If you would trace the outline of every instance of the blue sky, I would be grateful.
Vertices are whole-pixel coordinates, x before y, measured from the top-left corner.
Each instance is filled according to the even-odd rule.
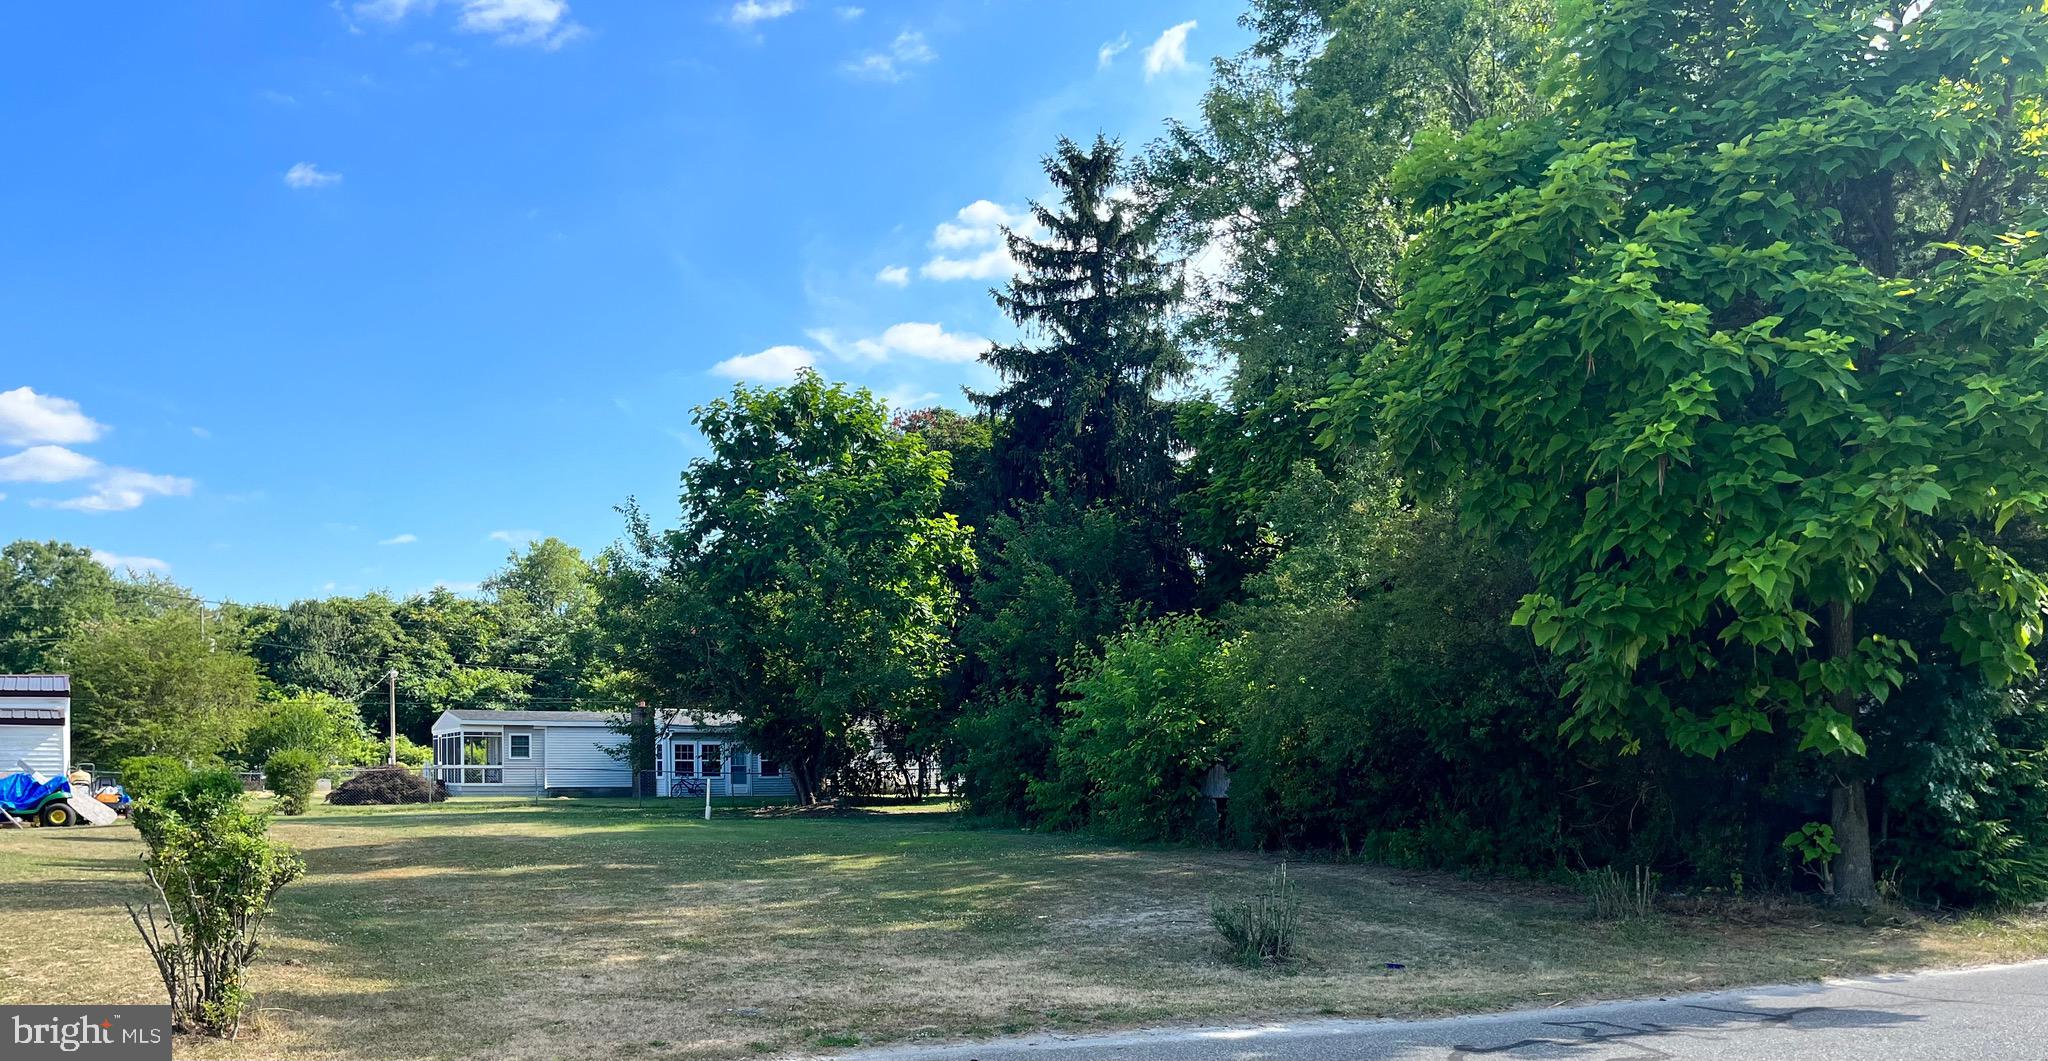
[[[328,593],[472,586],[531,534],[553,535],[594,551],[618,536],[617,503],[636,495],[658,517],[673,516],[680,469],[699,451],[688,410],[741,379],[774,382],[805,362],[906,404],[958,403],[961,385],[985,382],[971,357],[980,339],[1007,334],[985,291],[1008,275],[993,230],[1045,189],[1037,162],[1058,135],[1110,134],[1142,146],[1168,117],[1194,117],[1210,58],[1244,46],[1235,0],[962,0],[958,2],[419,0],[212,3],[22,6],[0,40],[0,121],[9,145],[0,187],[0,538],[58,538],[175,578],[210,598],[282,600]]]

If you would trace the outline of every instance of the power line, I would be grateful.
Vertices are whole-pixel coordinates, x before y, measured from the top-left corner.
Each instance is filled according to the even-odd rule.
[[[387,680],[387,676],[379,676],[379,678],[373,681],[367,686],[356,694],[345,698],[339,698],[351,701],[359,700],[363,696],[372,691],[380,684]]]

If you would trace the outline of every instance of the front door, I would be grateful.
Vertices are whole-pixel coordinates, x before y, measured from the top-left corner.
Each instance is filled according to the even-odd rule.
[[[729,794],[750,794],[749,754],[742,749],[728,749],[729,753],[728,778]]]

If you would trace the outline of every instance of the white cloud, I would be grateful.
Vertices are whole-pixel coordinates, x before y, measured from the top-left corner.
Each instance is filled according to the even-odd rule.
[[[0,442],[28,447],[0,459],[0,482],[52,483],[91,480],[91,493],[64,500],[33,499],[32,506],[101,512],[133,509],[152,496],[189,495],[194,483],[189,479],[106,465],[96,459],[58,444],[92,442],[105,432],[106,427],[83,414],[77,402],[40,394],[25,386],[0,393]]]
[[[195,425],[189,428],[191,434],[195,437],[201,439],[208,439],[212,438],[212,432],[208,429],[202,426]]]
[[[835,13],[841,20],[852,21],[861,18],[866,12],[863,7],[847,5],[835,8]]]
[[[487,540],[520,546],[537,540],[541,537],[541,533],[535,530],[515,529],[502,529],[490,532],[487,536]]]
[[[1098,69],[1107,69],[1112,65],[1116,57],[1128,49],[1131,43],[1127,34],[1121,35],[1116,41],[1103,43],[1098,50]]]
[[[1000,243],[1003,227],[1021,227],[1030,221],[1029,214],[1020,210],[1014,211],[986,199],[974,202],[956,212],[955,220],[940,223],[935,230],[930,245],[936,248],[956,249]]]
[[[1005,246],[997,246],[973,257],[963,258],[936,256],[919,268],[925,278],[941,281],[954,281],[966,279],[984,280],[1006,278],[1017,273],[1020,267]]]
[[[784,17],[794,12],[797,6],[794,0],[739,0],[731,9],[727,19],[735,25],[747,26]]]
[[[152,496],[188,496],[194,485],[191,479],[167,475],[159,475],[126,468],[107,468],[100,475],[89,493],[78,497],[51,502],[30,502],[38,506],[89,512],[110,512],[131,510],[138,507]]]
[[[805,334],[834,357],[845,359],[854,357],[854,351],[849,343],[842,341],[836,330],[823,328],[806,329]]]
[[[893,265],[884,268],[877,273],[875,279],[878,284],[897,287],[906,287],[910,281],[910,270],[905,266]]]
[[[290,167],[283,178],[287,185],[295,189],[312,189],[330,186],[342,182],[342,175],[320,170],[315,164],[308,162],[299,162]]]
[[[715,374],[738,380],[760,383],[781,383],[793,381],[801,370],[815,366],[817,358],[815,353],[803,347],[791,345],[777,345],[755,354],[735,356],[716,363],[710,370]]]
[[[17,482],[55,483],[84,478],[97,472],[101,466],[97,460],[64,447],[44,444],[30,447],[22,451],[0,459],[0,481]]]
[[[380,540],[377,544],[381,546],[391,546],[415,543],[419,540],[416,535],[411,533],[401,533],[392,537]]]
[[[942,281],[1002,279],[1015,274],[1019,267],[1010,254],[1003,235],[1005,227],[1029,235],[1039,232],[1036,223],[1027,210],[1009,208],[983,198],[960,209],[952,220],[941,222],[935,229],[929,245],[938,250],[979,250],[975,254],[955,256],[944,254],[935,255],[921,267],[920,272],[925,278]]]
[[[900,355],[925,360],[952,363],[974,362],[991,345],[989,340],[973,334],[949,332],[939,323],[903,322],[889,327],[877,336],[846,340],[836,330],[822,328],[807,330],[806,335],[837,359],[856,362],[878,363],[894,360]]]
[[[1189,20],[1167,29],[1145,52],[1144,61],[1145,76],[1148,81],[1162,74],[1186,69],[1189,65],[1186,53],[1186,44],[1189,33],[1197,27],[1197,21]]]
[[[920,32],[906,30],[895,38],[887,50],[867,53],[856,60],[844,64],[843,69],[851,75],[874,80],[891,82],[900,81],[909,76],[908,67],[930,63],[938,57]]]
[[[146,572],[164,573],[170,569],[170,564],[160,559],[150,557],[119,554],[96,548],[87,549],[94,560],[111,571],[118,573],[125,571],[132,574]]]
[[[569,17],[569,4],[564,0],[461,0],[456,27],[461,32],[491,35],[500,43],[538,46],[551,51],[585,34],[587,29]],[[430,11],[438,5],[438,0],[359,0],[350,10],[359,17],[396,24],[413,14]]]
[[[959,334],[948,332],[936,324],[921,324],[917,321],[891,325],[879,341],[879,346],[888,352],[907,354],[928,360],[977,360],[989,347],[989,341],[974,334]]]
[[[896,386],[878,396],[891,410],[904,411],[926,407],[940,398],[939,393],[913,384],[905,383]]]
[[[530,44],[553,50],[585,34],[585,28],[569,18],[569,5],[563,0],[465,0],[457,28],[466,32],[492,35],[499,43],[525,45]]]
[[[18,445],[41,443],[81,443],[96,440],[105,430],[104,426],[84,415],[76,401],[40,394],[25,385],[12,390],[0,392],[0,442]]]
[[[400,21],[415,10],[425,10],[433,6],[435,0],[362,0],[352,6],[353,13],[361,17],[390,22]]]

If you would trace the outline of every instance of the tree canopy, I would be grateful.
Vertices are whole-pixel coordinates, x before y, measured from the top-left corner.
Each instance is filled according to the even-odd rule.
[[[788,388],[745,388],[697,409],[696,422],[711,450],[684,473],[682,525],[659,535],[641,530],[637,553],[619,560],[637,571],[635,614],[666,647],[654,656],[648,687],[691,696],[705,711],[733,715],[748,747],[779,762],[807,801],[862,748],[876,724],[932,695],[951,660],[950,624],[958,597],[952,573],[973,564],[965,530],[941,506],[947,483],[948,457],[928,449],[921,437],[894,430],[876,399],[806,373]]]
[[[2012,520],[2038,521],[2048,494],[2044,271],[2034,185],[2041,170],[2038,105],[2048,33],[2041,11],[2002,3],[1941,2],[1899,15],[1880,5],[1839,3],[1648,4],[1635,1],[1575,11],[1563,27],[1554,115],[1427,138],[1403,165],[1401,187],[1426,214],[1403,263],[1402,343],[1383,409],[1402,464],[1426,488],[1456,487],[1474,523],[1523,536],[1539,581],[1517,617],[1566,662],[1574,733],[1634,742],[1655,735],[1709,757],[1750,735],[1788,729],[1834,772],[1838,877],[1855,898],[1874,898],[1862,793],[1860,720],[1905,683],[1910,666],[1939,648],[1997,683],[2032,674],[2048,585],[2006,548]],[[1948,617],[1939,643],[1859,618],[1858,607],[1887,592],[1923,594]]]

